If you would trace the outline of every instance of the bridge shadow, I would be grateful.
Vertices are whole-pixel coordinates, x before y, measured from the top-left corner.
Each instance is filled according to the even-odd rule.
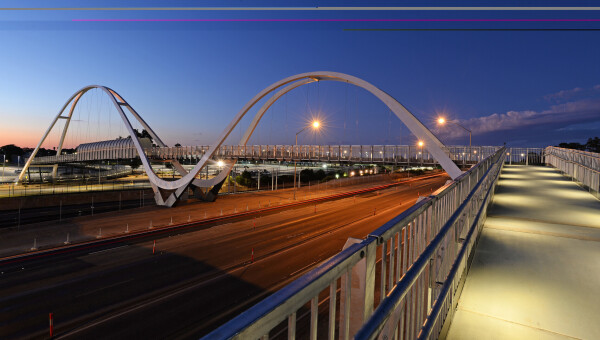
[[[135,338],[158,339],[197,339],[273,292],[269,289],[277,279],[263,273],[260,263],[250,263],[250,247],[247,255],[232,267],[217,259],[207,261],[200,258],[212,257],[193,247],[193,243],[181,238],[174,243],[174,238],[159,240],[153,255],[153,243],[146,239],[60,254],[2,266],[2,280],[0,284],[0,305],[3,313],[0,319],[0,333],[3,339],[23,339],[48,338],[48,313],[53,313],[55,334],[75,339],[128,339]]]

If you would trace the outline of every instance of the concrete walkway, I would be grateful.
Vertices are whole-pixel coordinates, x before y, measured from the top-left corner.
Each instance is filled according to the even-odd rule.
[[[552,168],[531,166],[505,166],[501,176],[474,257],[447,339],[600,339],[600,201]]]

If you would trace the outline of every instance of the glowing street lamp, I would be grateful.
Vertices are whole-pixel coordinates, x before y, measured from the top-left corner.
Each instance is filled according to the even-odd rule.
[[[314,120],[309,126],[306,126],[296,133],[295,138],[295,143],[296,153],[297,151],[297,147],[298,135],[305,130],[311,126],[314,130],[318,130],[320,126],[320,122],[318,120]],[[293,195],[294,201],[296,198],[296,189],[297,165],[297,161],[295,157],[294,160],[294,188]]]
[[[423,166],[423,150],[424,142],[419,140],[417,144],[418,144],[418,145],[421,149],[422,150],[418,153],[422,156],[420,157],[421,159],[421,166]]]
[[[457,123],[453,121],[449,121],[451,123],[460,127],[465,130],[469,133],[469,153],[471,149],[471,147],[472,131]],[[447,121],[444,117],[439,117],[437,121],[438,125],[444,125]]]

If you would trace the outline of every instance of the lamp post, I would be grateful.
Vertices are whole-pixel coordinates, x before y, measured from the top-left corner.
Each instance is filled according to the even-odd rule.
[[[451,123],[463,129],[469,133],[469,148],[468,152],[470,156],[471,153],[471,145],[472,135],[472,131],[457,123],[453,121],[448,121]],[[439,125],[442,125],[448,122],[444,117],[439,117],[437,121]]]
[[[419,146],[421,150],[420,153],[421,163],[421,167],[423,167],[423,150],[424,142],[422,141],[418,141],[418,146]]]
[[[318,130],[320,126],[320,122],[315,120],[316,121],[313,121],[311,125],[305,127],[296,133],[295,138],[295,147],[297,153],[297,147],[298,135],[302,132],[308,128],[312,126],[313,129]],[[296,199],[296,186],[297,166],[297,161],[295,157],[294,160],[294,186],[293,197],[295,201]]]

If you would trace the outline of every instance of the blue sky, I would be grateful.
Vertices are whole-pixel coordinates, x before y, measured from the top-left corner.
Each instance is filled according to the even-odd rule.
[[[294,74],[320,70],[343,72],[362,78],[392,95],[449,144],[465,144],[469,139],[460,130],[452,127],[436,128],[434,120],[439,113],[473,129],[473,144],[484,145],[546,146],[564,141],[584,141],[600,132],[600,31],[512,31],[348,31],[344,29],[431,29],[600,28],[600,22],[79,22],[72,19],[454,19],[599,19],[599,11],[233,11],[0,11],[1,74],[0,89],[0,145],[12,143],[33,147],[65,101],[78,89],[89,84],[107,85],[122,94],[168,144],[210,144],[245,103],[267,85]],[[317,136],[304,135],[300,143],[348,143],[356,144],[415,143],[409,133],[386,108],[368,93],[340,84],[321,83],[298,89],[276,104],[262,122],[251,143],[291,144],[295,133],[315,111],[327,121],[327,129]],[[132,2],[127,6],[199,6],[197,2],[146,2]],[[91,7],[100,6],[99,2],[58,1],[51,5],[57,7],[76,6]],[[116,116],[107,106],[106,112],[115,131],[107,131],[107,139],[118,130]],[[47,2],[26,2],[8,4],[25,7],[48,6]],[[72,143],[91,137],[73,128]],[[80,119],[79,129],[89,132],[93,120]],[[227,2],[230,6],[248,6],[247,1]],[[119,2],[102,2],[101,6],[124,6]],[[590,2],[569,2],[569,6],[586,5]],[[229,142],[237,144],[237,131]],[[207,7],[224,3],[201,3]],[[543,5],[561,5],[555,1]],[[370,6],[390,4],[382,2]]]

